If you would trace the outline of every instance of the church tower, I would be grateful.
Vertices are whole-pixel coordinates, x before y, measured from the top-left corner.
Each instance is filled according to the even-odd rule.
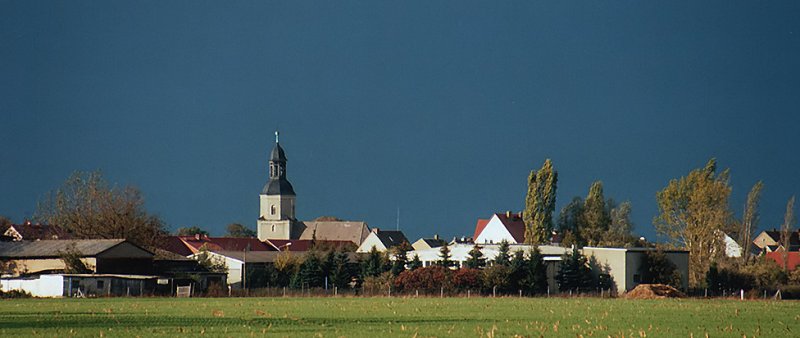
[[[291,184],[286,177],[286,166],[287,160],[284,151],[279,143],[279,134],[277,130],[275,133],[275,145],[271,152],[269,162],[269,180],[263,189],[260,195],[260,213],[258,221],[258,237],[260,240],[271,239],[291,239],[293,225],[296,221],[295,214],[295,207],[296,195]]]

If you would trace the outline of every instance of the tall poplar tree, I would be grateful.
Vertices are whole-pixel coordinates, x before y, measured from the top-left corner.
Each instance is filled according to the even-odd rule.
[[[540,170],[537,172],[531,171],[528,178],[528,190],[526,198],[526,206],[523,215],[523,219],[526,226],[525,235],[525,242],[528,244],[537,244],[547,242],[553,229],[553,215],[555,208],[557,181],[558,174],[553,168],[551,160],[547,159]]]
[[[595,246],[600,244],[604,236],[609,229],[610,219],[608,211],[606,207],[605,198],[603,194],[603,185],[601,181],[594,181],[591,186],[588,195],[584,201],[583,212],[579,225],[580,237],[590,246]]]
[[[788,271],[788,253],[790,249],[790,239],[793,228],[796,222],[794,211],[795,196],[793,196],[787,201],[786,211],[784,217],[784,221],[781,227],[780,237],[781,245],[783,245],[783,249],[781,253],[783,264],[783,269]]]
[[[762,181],[758,181],[751,189],[747,197],[742,219],[740,233],[740,243],[743,251],[741,255],[743,261],[747,261],[752,243],[753,239],[753,229],[757,228],[760,216],[758,211],[763,183]]]
[[[724,252],[724,242],[721,233],[729,231],[732,217],[728,201],[731,191],[729,183],[729,171],[725,170],[718,174],[716,160],[712,158],[703,168],[694,169],[684,177],[671,180],[667,186],[656,194],[660,214],[654,218],[654,224],[659,235],[665,236],[674,245],[684,248],[689,251],[689,284],[696,287],[702,283],[712,261]]]

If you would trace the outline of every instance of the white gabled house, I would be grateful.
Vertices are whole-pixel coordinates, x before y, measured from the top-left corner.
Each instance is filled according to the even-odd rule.
[[[400,245],[404,242],[408,242],[408,240],[402,231],[391,231],[381,230],[378,228],[373,228],[369,234],[364,240],[356,251],[356,252],[363,253],[370,252],[373,246],[380,252],[384,252],[393,247]]]
[[[473,237],[476,244],[497,244],[504,240],[511,244],[524,244],[524,239],[525,227],[521,213],[514,213],[510,212],[503,213],[496,213],[489,219],[479,219],[477,222],[475,232]]]

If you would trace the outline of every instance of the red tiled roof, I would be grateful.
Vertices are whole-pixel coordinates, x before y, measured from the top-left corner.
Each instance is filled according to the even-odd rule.
[[[520,213],[509,215],[512,217],[507,217],[507,215],[498,213],[494,215],[496,215],[516,241],[518,243],[524,243],[525,226]]]
[[[249,247],[249,251],[275,251],[275,248],[255,238],[214,237],[198,236],[173,236],[178,238],[195,254],[204,244],[211,251],[242,251]]]
[[[800,252],[794,251],[788,252],[787,259],[788,263],[786,268],[791,271],[798,267],[800,264]],[[770,259],[776,262],[781,267],[783,267],[783,261],[782,252],[767,252],[766,255],[767,259]]]
[[[478,219],[476,226],[475,231],[473,238],[477,239],[480,234],[485,228],[489,221],[488,219]]]
[[[181,240],[179,236],[169,236],[164,238],[161,244],[161,249],[186,257],[195,253],[190,249],[188,245]]]

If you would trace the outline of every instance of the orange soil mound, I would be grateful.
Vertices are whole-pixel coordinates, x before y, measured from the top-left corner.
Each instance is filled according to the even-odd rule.
[[[671,286],[662,284],[641,284],[632,290],[626,293],[625,298],[630,299],[652,299],[675,298],[684,298],[685,296],[683,293]]]

